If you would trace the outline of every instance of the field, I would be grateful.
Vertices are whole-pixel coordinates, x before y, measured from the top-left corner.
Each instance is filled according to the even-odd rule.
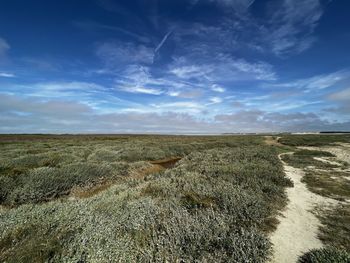
[[[348,202],[350,195],[349,165],[346,159],[339,159],[336,150],[350,142],[349,137],[341,135],[303,136],[280,135],[280,137],[252,136],[192,136],[100,135],[1,135],[0,143],[0,262],[268,262],[275,259],[276,246],[270,236],[279,231],[280,216],[292,201],[288,193],[296,181],[286,175],[284,163],[306,173],[301,180],[310,193],[334,200],[334,204],[326,207],[313,206],[313,213],[320,223],[318,235],[326,248],[310,251],[300,258],[299,262],[349,262],[350,215]]]

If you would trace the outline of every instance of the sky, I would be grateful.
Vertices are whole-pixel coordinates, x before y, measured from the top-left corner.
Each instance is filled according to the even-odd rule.
[[[0,133],[151,133],[184,134],[255,132],[299,132],[341,130],[350,132],[350,1],[344,0],[143,0],[30,0],[3,0],[0,4]]]

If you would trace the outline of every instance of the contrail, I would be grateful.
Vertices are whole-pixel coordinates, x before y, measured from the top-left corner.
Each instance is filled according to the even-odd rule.
[[[158,45],[155,50],[155,52],[156,54],[159,50],[161,48],[168,38],[173,31],[174,30],[170,30],[163,38],[162,40]]]

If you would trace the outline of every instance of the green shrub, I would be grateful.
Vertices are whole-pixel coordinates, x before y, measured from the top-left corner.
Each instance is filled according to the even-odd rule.
[[[190,137],[164,136],[107,137],[99,138],[82,136],[74,139],[47,141],[50,146],[46,152],[30,151],[36,155],[70,154],[78,159],[59,161],[53,165],[39,166],[44,163],[37,159],[18,173],[5,169],[0,177],[0,191],[3,204],[24,204],[10,209],[0,210],[0,262],[17,262],[34,260],[38,262],[112,262],[116,260],[123,262],[266,262],[271,254],[271,245],[266,232],[274,227],[277,222],[273,220],[286,203],[285,187],[291,186],[292,182],[286,178],[275,149],[261,145],[263,139],[253,136]],[[82,199],[55,199],[80,186],[95,185],[106,179],[115,182],[97,195]],[[134,176],[138,171],[145,172],[155,167],[146,160],[157,160],[177,156],[184,156],[173,168],[160,171],[154,170],[154,174],[146,174],[146,178]],[[23,149],[11,153],[11,148],[6,144],[8,153],[1,156],[6,160],[29,154]],[[35,203],[51,200],[40,204]]]
[[[332,208],[325,210],[317,214],[322,224],[320,228],[319,238],[326,244],[330,246],[345,250],[350,251],[350,204],[342,204]]]
[[[77,163],[64,166],[60,168],[46,167],[42,167],[29,170],[25,175],[6,177],[0,177],[0,188],[2,200],[2,203],[6,205],[16,205],[31,202],[40,202],[68,194],[73,187],[86,185],[96,183],[104,179],[110,179],[117,175],[110,165],[104,164],[99,164]]]
[[[298,156],[303,156],[320,157],[336,157],[335,155],[331,153],[326,151],[313,150],[309,150],[301,149],[303,150],[299,150],[293,155]]]
[[[328,135],[324,134],[322,135],[283,135],[279,140],[280,143],[291,146],[320,146],[331,145],[337,142],[342,142],[349,143],[350,141],[350,135]]]
[[[342,250],[338,250],[334,248],[323,248],[321,249],[315,249],[308,252],[304,254],[304,255],[300,257],[298,262],[303,263],[349,263],[350,261],[350,254],[345,251]]]

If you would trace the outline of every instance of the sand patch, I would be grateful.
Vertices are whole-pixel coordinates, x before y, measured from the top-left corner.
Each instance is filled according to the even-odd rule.
[[[321,162],[330,164],[332,165],[341,166],[343,165],[339,163],[331,160],[329,160],[324,157],[314,157],[312,158],[318,161],[322,161]]]
[[[267,145],[278,146],[285,146],[277,141],[282,137],[265,136],[264,135],[265,140],[264,140]]]
[[[335,155],[338,160],[345,162],[349,164],[350,164],[350,144],[346,143],[340,143],[335,146],[331,146],[313,147],[305,147],[307,146],[297,147],[301,149],[311,150],[326,151],[331,153]]]

